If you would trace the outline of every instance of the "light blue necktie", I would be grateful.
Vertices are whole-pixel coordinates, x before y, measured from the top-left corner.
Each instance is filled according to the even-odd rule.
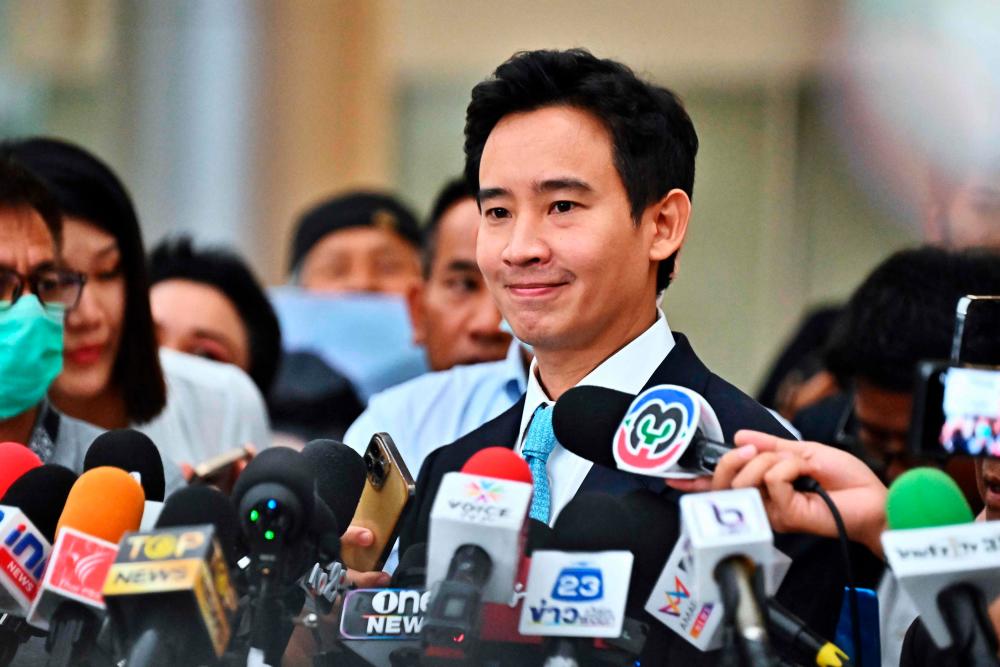
[[[547,460],[557,442],[552,427],[552,411],[549,406],[543,404],[536,409],[528,429],[522,449],[522,454],[529,466],[533,479],[533,496],[529,516],[547,524],[551,513],[551,498],[546,467]]]

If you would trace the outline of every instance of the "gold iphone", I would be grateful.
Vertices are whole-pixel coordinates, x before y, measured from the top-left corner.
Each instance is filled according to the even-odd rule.
[[[391,553],[398,535],[400,518],[414,494],[415,486],[413,479],[392,438],[386,433],[376,433],[372,437],[363,457],[366,469],[366,481],[353,519],[351,523],[371,530],[375,537],[373,544],[367,547],[343,546],[341,554],[343,563],[353,569],[366,572],[380,570]]]

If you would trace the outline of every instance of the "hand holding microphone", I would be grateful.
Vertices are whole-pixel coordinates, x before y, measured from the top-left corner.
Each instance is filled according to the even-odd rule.
[[[734,439],[738,447],[721,458],[711,481],[712,490],[747,488],[760,488],[771,527],[778,532],[803,532],[828,537],[837,537],[837,527],[827,505],[818,494],[800,490],[794,482],[807,475],[819,482],[839,509],[850,539],[863,543],[876,555],[882,555],[880,536],[885,527],[885,503],[887,489],[865,463],[847,452],[818,443],[789,440],[754,431],[738,431]]]

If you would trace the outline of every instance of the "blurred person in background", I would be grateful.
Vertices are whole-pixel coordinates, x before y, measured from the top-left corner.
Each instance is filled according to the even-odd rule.
[[[149,284],[139,223],[129,195],[114,173],[100,160],[82,148],[57,139],[35,138],[7,143],[8,149],[54,193],[63,216],[63,256],[69,268],[87,277],[78,306],[68,313],[65,321],[64,366],[48,395],[55,405],[65,413],[105,429],[133,427],[148,435],[168,459],[180,464],[193,464],[250,442],[261,448],[270,442],[264,403],[254,383],[238,368],[170,350],[158,350],[149,301]]]
[[[924,207],[924,230],[926,238],[931,243],[954,248],[1000,248],[1000,158],[993,163],[983,163],[977,166],[969,166],[959,177],[936,171],[928,177]]]
[[[462,178],[447,183],[437,197],[425,228],[422,256],[422,283],[412,288],[406,296],[416,344],[425,347],[431,371],[446,370],[454,366],[503,359],[513,339],[510,334],[500,329],[501,315],[485,285],[475,257],[476,244],[480,215],[477,203]]]
[[[324,200],[307,210],[298,220],[292,246],[290,265],[296,284],[309,291],[330,292],[371,292],[406,295],[410,288],[421,281],[419,252],[422,236],[415,216],[398,200],[386,194],[370,192],[353,192]]]
[[[910,467],[935,463],[916,459],[907,451],[917,366],[922,360],[946,360],[950,355],[957,300],[967,294],[1000,294],[1000,255],[990,251],[952,251],[929,246],[897,252],[877,267],[853,294],[833,332],[825,356],[826,365],[847,390],[799,412],[794,423],[805,439],[837,445],[860,456],[888,484]],[[988,328],[970,321],[967,331],[967,361],[995,363],[1000,357],[1000,342]],[[971,465],[957,461],[948,470],[967,494],[972,505],[980,506]]]
[[[79,302],[85,279],[81,274],[65,269],[60,259],[62,221],[57,201],[38,179],[15,160],[5,148],[0,145],[0,440],[26,444],[43,462],[65,465],[78,473],[82,471],[85,452],[101,431],[86,423],[61,414],[46,400],[46,392],[61,370],[63,363],[63,321]]]
[[[477,428],[514,404],[526,388],[526,368],[531,356],[500,327],[501,317],[474,258],[481,215],[477,203],[463,179],[447,182],[437,196],[425,230],[423,258],[425,285],[412,290],[408,300],[417,342],[425,346],[433,372],[408,381],[373,396],[366,409],[344,436],[344,441],[362,454],[374,432],[389,432],[412,473],[417,473],[427,453]]]
[[[276,374],[281,350],[281,336],[277,317],[263,289],[245,262],[233,252],[220,248],[196,249],[188,236],[162,242],[151,251],[149,259],[151,309],[158,339],[161,346],[224,363],[234,364],[247,373],[263,395],[267,395]]]

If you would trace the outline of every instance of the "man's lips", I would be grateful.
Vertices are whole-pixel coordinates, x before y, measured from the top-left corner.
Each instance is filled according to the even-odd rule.
[[[511,283],[507,285],[507,289],[515,296],[530,297],[538,297],[547,296],[551,294],[567,284],[566,282],[524,282],[522,283]]]
[[[89,365],[95,363],[101,356],[104,349],[104,345],[91,345],[79,347],[71,351],[67,351],[65,355],[67,360],[76,365]]]

